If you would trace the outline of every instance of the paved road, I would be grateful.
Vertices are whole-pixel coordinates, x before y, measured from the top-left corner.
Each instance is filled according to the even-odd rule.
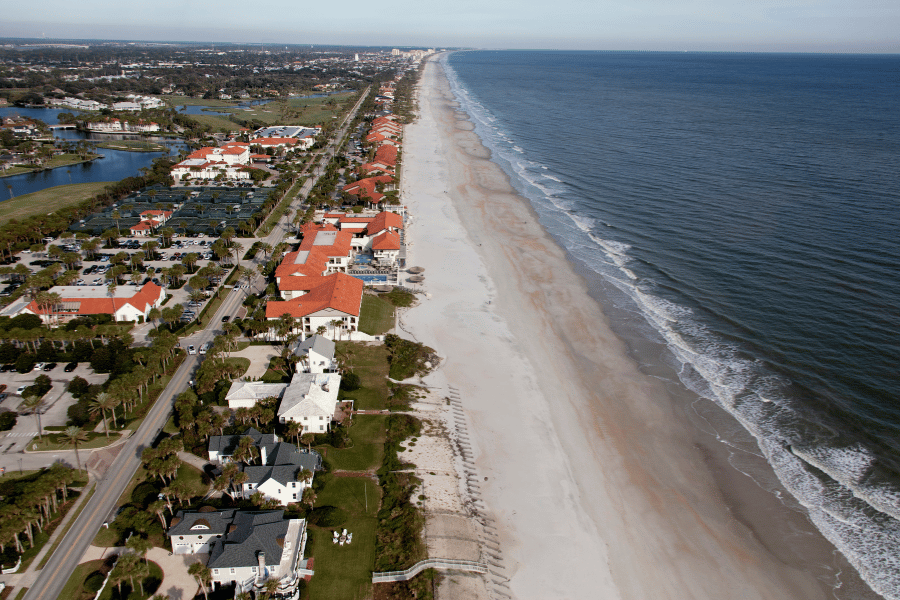
[[[189,355],[178,369],[136,433],[125,442],[125,446],[97,486],[96,491],[36,580],[25,596],[23,600],[56,600],[105,519],[111,511],[139,466],[141,452],[152,444],[166,422],[172,410],[175,397],[184,390],[200,363],[200,355]],[[221,334],[221,317],[227,315],[234,316],[246,296],[245,290],[233,288],[205,329],[182,342],[183,347],[192,344],[197,347]],[[368,88],[342,124],[341,131],[322,153],[320,161],[325,160],[335,152],[357,110],[368,93]],[[274,245],[282,240],[290,225],[289,217],[284,216],[265,240]],[[291,207],[296,208],[318,179],[318,175],[307,180]]]

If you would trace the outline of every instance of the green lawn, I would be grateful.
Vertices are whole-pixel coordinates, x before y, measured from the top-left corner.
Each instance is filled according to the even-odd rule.
[[[360,312],[359,330],[370,335],[378,335],[386,333],[395,327],[394,307],[391,303],[382,297],[370,294],[364,294],[362,300]]]
[[[121,598],[126,598],[129,600],[143,600],[151,597],[162,583],[164,575],[163,571],[159,565],[152,561],[148,561],[150,571],[149,576],[144,579],[143,584],[145,594],[141,595],[139,585],[137,580],[134,581],[135,589],[130,591],[131,584],[128,578],[121,583],[122,594],[120,596],[117,586],[108,584],[100,595],[98,600],[117,600]]]
[[[6,221],[13,218],[21,220],[30,216],[47,214],[68,206],[75,205],[96,195],[104,190],[106,186],[115,182],[92,182],[51,187],[40,191],[15,197],[13,199],[0,202],[0,219]]]
[[[235,107],[221,109],[224,112],[229,112],[236,118],[243,120],[256,120],[268,125],[280,124],[291,125],[319,125],[332,120],[332,116],[342,116],[350,108],[357,97],[355,92],[346,92],[317,98],[293,98],[286,101],[282,100],[275,100],[263,105],[255,105],[247,109]],[[334,103],[329,105],[330,100]]]
[[[225,363],[229,365],[237,365],[242,367],[241,374],[235,377],[236,378],[242,376],[249,368],[251,362],[249,358],[241,357],[231,357],[225,359]]]
[[[232,107],[238,102],[232,100],[208,99],[204,99],[200,97],[195,98],[184,96],[165,95],[160,97],[171,106],[202,106],[225,107]]]
[[[372,346],[360,343],[338,341],[336,353],[345,355],[348,349],[354,354],[349,359],[353,372],[359,375],[362,387],[352,392],[341,392],[341,398],[355,399],[355,409],[384,410],[387,406],[387,401],[390,394],[386,379],[389,369],[387,348],[382,345]]]
[[[376,515],[379,506],[380,490],[369,478],[345,477],[333,477],[318,495],[316,506],[336,506],[348,512],[351,517],[339,528],[346,528],[353,536],[352,544],[343,546],[333,544],[331,530],[311,526],[313,537],[312,553],[315,573],[309,584],[310,597],[319,600],[346,600],[368,598],[371,593],[371,574],[374,563]],[[366,508],[366,494],[368,499],[368,512]]]
[[[353,425],[347,430],[354,444],[351,448],[341,449],[328,448],[327,458],[335,469],[342,470],[364,471],[377,468],[382,463],[385,435],[385,417],[380,415],[358,415],[353,418]]]
[[[240,125],[223,116],[208,114],[203,114],[201,115],[190,115],[190,118],[204,125],[208,125],[215,131],[228,132],[240,130]]]

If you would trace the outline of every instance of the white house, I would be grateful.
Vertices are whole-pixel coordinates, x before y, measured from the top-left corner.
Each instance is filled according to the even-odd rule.
[[[276,501],[282,505],[299,502],[302,498],[304,490],[312,484],[313,474],[322,467],[322,458],[317,452],[298,449],[295,445],[281,442],[266,452],[264,461],[261,448],[261,465],[248,464],[243,466],[242,471],[247,475],[247,479],[242,485],[241,496],[247,500],[257,493],[261,493],[265,498]],[[309,472],[309,478],[304,480],[302,476],[304,470]]]
[[[284,519],[284,510],[264,511],[213,510],[192,512],[178,511],[168,531],[174,554],[209,553],[207,565],[214,585],[223,586],[236,584],[236,592],[262,592],[267,579],[278,579],[277,597],[293,600],[299,596],[299,582],[302,577],[311,574],[303,558],[307,536],[305,519]]]
[[[303,370],[310,373],[325,373],[334,370],[337,366],[334,360],[335,352],[335,345],[334,341],[319,335],[313,335],[298,344],[294,352],[300,359]]]
[[[324,433],[330,430],[338,402],[338,394],[341,378],[338,373],[307,373],[297,372],[293,377],[289,386],[285,391],[277,415],[279,422],[284,423],[291,421],[301,423],[303,433]]]
[[[251,408],[258,402],[270,397],[280,398],[287,387],[287,384],[257,382],[234,381],[226,397],[229,408],[234,409],[244,407]]]
[[[33,300],[19,314],[35,314],[40,316],[44,323],[53,324],[65,323],[74,318],[92,314],[111,314],[115,321],[135,321],[146,320],[151,309],[160,307],[165,298],[165,292],[159,285],[149,282],[142,286],[126,285],[116,287],[112,295],[106,286],[54,286],[47,291],[60,295],[60,302],[52,307],[40,306]]]

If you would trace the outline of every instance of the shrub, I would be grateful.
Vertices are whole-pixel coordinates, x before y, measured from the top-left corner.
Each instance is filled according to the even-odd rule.
[[[361,381],[359,375],[352,372],[347,373],[343,374],[340,384],[340,388],[346,391],[353,391],[358,389],[361,385]]]
[[[87,591],[95,594],[100,591],[105,579],[105,575],[99,571],[95,571],[86,578],[82,588]]]
[[[17,416],[15,412],[7,411],[0,413],[0,431],[7,431],[13,428],[17,421]]]
[[[27,373],[31,371],[36,361],[35,355],[25,353],[27,354],[21,354],[17,359],[15,363],[15,367],[17,372],[22,373]]]
[[[345,510],[332,506],[324,506],[316,508],[309,513],[308,517],[308,522],[314,525],[327,528],[339,527],[345,523],[349,516]]]

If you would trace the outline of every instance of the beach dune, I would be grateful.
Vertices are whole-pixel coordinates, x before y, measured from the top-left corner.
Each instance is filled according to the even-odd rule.
[[[459,390],[475,455],[486,512],[495,520],[501,540],[502,573],[514,598],[739,599],[805,599],[831,597],[827,586],[777,551],[767,548],[751,525],[731,512],[713,470],[713,462],[698,445],[661,382],[640,372],[566,257],[564,251],[543,231],[526,200],[517,195],[454,101],[439,61],[426,64],[419,92],[419,118],[404,131],[403,200],[415,217],[409,231],[411,263],[426,267],[426,289],[431,297],[403,315],[403,327],[411,336],[435,349],[445,361],[425,382],[437,389],[451,385]]]

